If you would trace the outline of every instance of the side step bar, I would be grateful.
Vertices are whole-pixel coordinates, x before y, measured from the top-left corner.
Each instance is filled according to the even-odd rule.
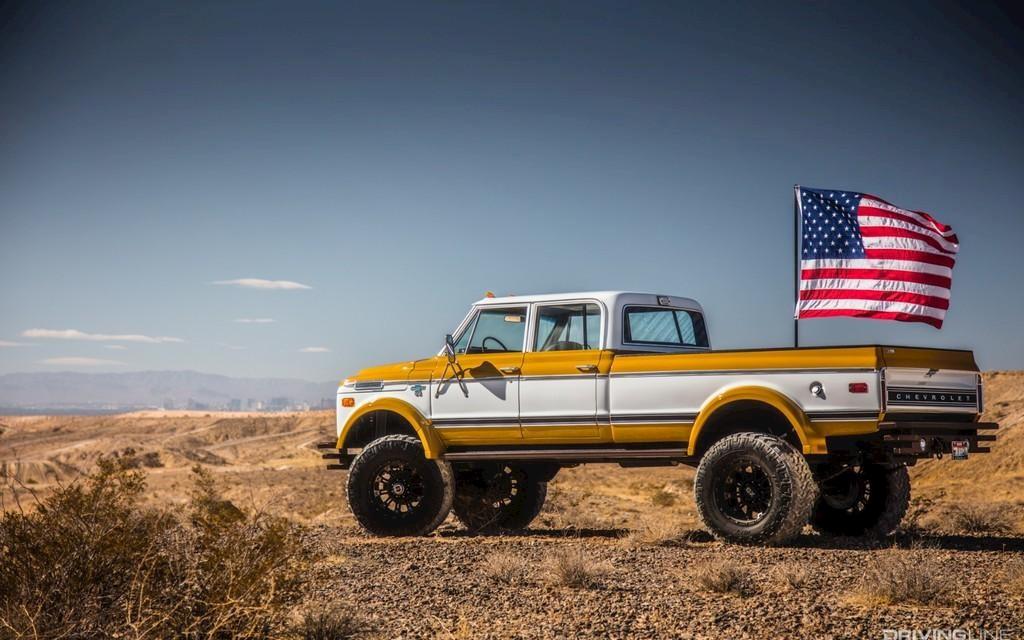
[[[687,458],[686,448],[646,449],[538,449],[519,448],[514,449],[454,452],[444,454],[443,459],[451,461],[487,460],[558,460],[588,462],[618,462],[622,460],[645,459],[663,459],[682,460]]]

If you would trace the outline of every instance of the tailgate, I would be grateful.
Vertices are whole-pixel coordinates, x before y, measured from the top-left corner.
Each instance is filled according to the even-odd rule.
[[[972,353],[968,351],[884,346],[880,348],[883,365],[884,394],[883,400],[886,413],[890,415],[904,413],[932,414],[936,413],[974,416],[981,412],[982,404],[980,376]]]

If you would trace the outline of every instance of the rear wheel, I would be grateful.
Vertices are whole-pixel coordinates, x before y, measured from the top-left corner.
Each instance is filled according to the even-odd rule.
[[[547,484],[532,476],[525,468],[501,463],[484,465],[460,466],[455,469],[455,493],[453,503],[453,510],[456,516],[470,531],[483,532],[514,531],[526,528],[538,515],[545,501]]]
[[[808,520],[817,495],[816,486],[809,467],[803,455],[782,439],[771,435],[755,433],[739,433],[725,437],[710,448],[701,459],[694,483],[695,498],[699,514],[711,533],[719,539],[742,544],[783,544],[798,535]]]
[[[368,444],[354,460],[348,473],[347,494],[350,507],[358,523],[370,533],[383,536],[411,536],[429,534],[444,520],[451,508],[453,492],[452,470],[449,463],[425,458],[421,443],[413,436],[393,435],[380,438]]]
[[[895,533],[908,508],[910,496],[910,481],[906,466],[868,464],[824,471],[817,474],[824,477],[819,484],[821,494],[811,516],[811,525],[818,531],[835,535],[854,536],[884,537]]]

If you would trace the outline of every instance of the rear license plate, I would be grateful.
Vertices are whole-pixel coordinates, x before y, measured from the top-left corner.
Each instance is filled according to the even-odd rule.
[[[969,441],[961,440],[954,440],[951,444],[952,460],[964,460],[968,459],[969,447]]]

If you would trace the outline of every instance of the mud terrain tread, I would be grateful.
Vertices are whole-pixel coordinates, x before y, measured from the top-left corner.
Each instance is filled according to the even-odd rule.
[[[377,439],[369,443],[355,458],[348,472],[346,491],[350,508],[358,523],[370,533],[387,536],[412,536],[425,535],[433,531],[442,523],[449,513],[452,505],[454,481],[451,466],[447,461],[426,459],[422,445],[417,438],[405,435],[389,435]],[[387,450],[392,450],[413,458],[419,457],[424,463],[436,465],[440,480],[434,483],[441,486],[441,500],[433,517],[419,526],[390,529],[374,522],[374,514],[368,505],[364,503],[362,488],[356,485],[363,474],[364,468]]]
[[[713,445],[702,458],[694,483],[694,492],[699,514],[707,527],[716,538],[734,543],[749,544],[781,545],[790,541],[799,534],[808,521],[817,498],[818,490],[812,472],[803,455],[784,440],[772,435],[752,432],[744,432],[725,437]],[[711,481],[710,475],[713,464],[726,455],[735,452],[754,452],[766,458],[776,469],[779,492],[773,499],[782,507],[759,532],[739,536],[730,534],[715,527],[709,514],[712,507],[704,500],[704,486]]]
[[[911,483],[906,465],[890,465],[884,467],[885,487],[886,492],[884,505],[873,524],[864,527],[862,523],[851,522],[823,504],[817,504],[812,513],[810,524],[816,530],[823,533],[834,535],[861,536],[872,538],[884,538],[892,535],[896,532],[908,509],[911,495]]]

